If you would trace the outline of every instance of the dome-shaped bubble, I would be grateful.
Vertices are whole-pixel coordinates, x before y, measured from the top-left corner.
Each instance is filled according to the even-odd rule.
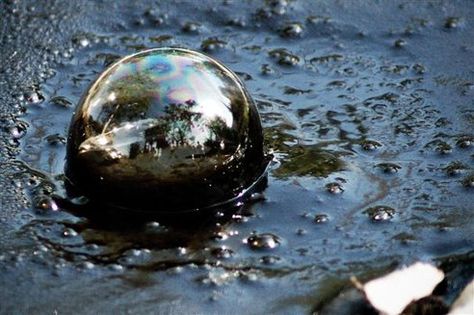
[[[71,123],[68,140],[66,174],[71,184],[89,197],[113,207],[142,211],[173,212],[206,208],[232,201],[241,196],[261,178],[266,168],[260,119],[253,101],[236,75],[219,62],[204,54],[186,49],[176,48],[158,48],[144,51],[125,57],[111,66],[93,83],[80,102]]]

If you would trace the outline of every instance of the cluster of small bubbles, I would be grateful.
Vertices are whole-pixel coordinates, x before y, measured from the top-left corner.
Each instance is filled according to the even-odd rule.
[[[469,175],[462,180],[462,185],[467,188],[474,188],[474,173]]]
[[[325,223],[329,221],[329,216],[326,214],[316,214],[314,217],[314,222],[318,224]]]
[[[474,143],[474,136],[461,136],[456,142],[456,144],[459,148],[463,148],[464,149],[469,147],[473,145]]]
[[[250,248],[256,250],[269,249],[273,249],[277,247],[281,244],[281,241],[279,237],[271,233],[262,233],[260,234],[253,234],[246,239],[246,242]]]
[[[49,103],[62,108],[69,108],[73,106],[73,104],[70,100],[63,96],[53,96],[49,101]]]
[[[376,141],[372,140],[363,140],[360,144],[363,150],[368,151],[373,151],[382,146],[382,144]]]
[[[393,218],[395,214],[395,209],[392,208],[387,206],[375,206],[369,208],[365,210],[365,214],[366,212],[372,220],[376,222],[385,221],[389,220]]]
[[[279,30],[280,36],[289,38],[300,37],[302,34],[304,29],[301,23],[289,23],[285,25]]]
[[[227,46],[227,42],[216,37],[210,37],[212,38],[208,38],[202,41],[201,45],[201,49],[204,51],[209,52],[217,51],[216,50],[225,48]]]
[[[48,135],[45,139],[48,144],[54,146],[58,145],[62,145],[66,144],[66,138],[56,133],[57,134]]]
[[[407,44],[408,43],[404,40],[402,39],[398,39],[393,43],[395,44],[393,44],[395,48],[402,48],[406,46]]]
[[[206,277],[202,277],[199,279],[201,283],[208,285],[212,285],[219,286],[223,285],[231,281],[239,276],[239,272],[237,271],[228,271],[224,269],[216,268],[210,270]]]
[[[234,255],[234,251],[228,247],[222,246],[223,247],[218,247],[214,248],[211,250],[211,254],[215,257],[219,259],[226,259],[230,258]]]
[[[326,184],[326,186],[325,187],[328,192],[332,194],[340,194],[344,192],[344,189],[341,183],[337,182],[333,182]]]
[[[460,23],[460,18],[456,17],[449,17],[445,20],[444,27],[448,29],[453,29],[458,27]]]
[[[401,168],[401,166],[397,164],[393,163],[388,163],[380,163],[375,166],[380,169],[383,172],[387,174],[393,174],[398,172]]]
[[[202,29],[202,25],[201,24],[197,22],[193,22],[189,21],[184,24],[182,28],[182,31],[186,33],[196,33],[194,34],[200,33]]]
[[[459,175],[467,170],[468,168],[466,165],[461,162],[457,161],[453,161],[455,162],[452,162],[444,168],[445,173],[449,176],[455,176]]]
[[[278,64],[283,65],[290,66],[294,66],[298,65],[300,61],[300,57],[290,52],[284,48],[280,48],[278,49],[274,49],[270,51],[269,52],[269,56],[274,59],[276,59]]]

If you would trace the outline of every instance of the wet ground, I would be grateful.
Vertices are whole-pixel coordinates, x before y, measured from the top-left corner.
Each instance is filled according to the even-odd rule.
[[[11,0],[0,3],[1,20],[0,111],[2,122],[0,154],[1,211],[0,216],[0,313],[204,313],[208,314],[305,313],[358,313],[360,304],[350,289],[350,275],[367,280],[400,266],[421,260],[438,264],[449,276],[438,294],[448,305],[474,273],[474,80],[473,3],[466,1],[244,1],[139,2],[87,1],[37,3]],[[66,134],[70,118],[81,95],[104,68],[119,57],[148,47],[179,46],[202,50],[222,61],[239,74],[257,103],[265,128],[266,147],[275,155],[266,190],[238,209],[224,209],[211,218],[187,221],[133,220],[94,208],[82,213],[79,199],[66,206],[57,201],[64,195],[63,176]]]

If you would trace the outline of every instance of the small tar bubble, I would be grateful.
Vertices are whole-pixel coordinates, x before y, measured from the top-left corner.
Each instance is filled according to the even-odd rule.
[[[384,173],[389,174],[393,174],[398,172],[401,168],[401,166],[393,163],[380,163],[375,166],[384,172]]]
[[[474,174],[471,174],[462,180],[462,185],[467,188],[474,188]]]
[[[19,122],[17,125],[10,128],[10,133],[14,139],[19,139],[25,136],[26,134],[28,124],[23,122]]]
[[[79,265],[79,266],[81,269],[90,270],[94,268],[95,268],[95,266],[92,262],[86,261],[85,261],[80,264]]]
[[[280,29],[280,36],[285,37],[298,37],[302,35],[303,31],[303,26],[299,23],[288,23],[290,24],[286,24],[283,28]]]
[[[365,211],[373,221],[378,222],[383,221],[387,221],[393,218],[395,214],[395,209],[392,208],[387,206],[376,206],[369,208]]]
[[[332,194],[340,194],[344,192],[344,190],[341,184],[336,182],[332,182],[334,183],[329,183],[325,186],[327,191]]]
[[[263,75],[269,75],[274,73],[275,72],[273,68],[271,68],[271,66],[267,64],[263,64],[260,69],[260,70]]]
[[[316,214],[314,217],[314,222],[319,224],[321,223],[325,223],[325,222],[329,221],[329,216],[326,214]]]
[[[262,201],[266,199],[265,195],[262,193],[255,193],[251,194],[251,195],[249,199],[252,201]]]
[[[115,271],[120,272],[124,270],[124,267],[122,265],[114,263],[115,264],[111,264],[107,267],[112,271]]]
[[[38,91],[30,91],[25,94],[25,98],[29,103],[34,104],[38,104],[44,101],[44,96]]]
[[[448,143],[442,142],[437,145],[436,150],[439,154],[446,155],[451,153],[452,151],[452,147]]]
[[[399,39],[394,42],[394,47],[398,48],[402,48],[406,46],[407,44],[407,42],[406,41],[402,39]]]
[[[277,236],[273,234],[269,233],[264,233],[260,234],[254,234],[248,237],[246,241],[246,242],[252,250],[253,249],[258,250],[267,249],[273,249],[279,246],[281,242],[280,238]]]
[[[227,46],[227,42],[214,37],[211,38],[205,39],[201,44],[201,48],[203,51],[210,52],[225,48]]]
[[[271,265],[275,264],[281,260],[281,258],[277,256],[267,255],[262,257],[261,256],[260,261],[261,263],[267,265]]]
[[[473,145],[474,143],[474,137],[472,136],[465,136],[461,137],[456,141],[456,145],[460,148],[465,149]]]
[[[234,255],[234,251],[232,249],[225,247],[218,247],[211,250],[211,254],[215,257],[221,259],[226,259],[230,258]]]
[[[456,17],[449,17],[445,20],[444,27],[448,29],[453,29],[458,27],[460,23],[460,18]]]
[[[65,237],[69,238],[70,237],[74,237],[78,235],[78,234],[74,229],[70,228],[65,228],[62,233],[62,236]]]
[[[444,168],[444,170],[448,176],[456,176],[462,173],[468,169],[468,167],[462,163],[458,161],[454,161],[456,162],[451,162],[449,165]]]
[[[48,144],[53,146],[58,145],[62,145],[66,144],[66,138],[56,133],[57,134],[48,135],[45,139],[48,143]]]
[[[300,236],[306,235],[307,233],[308,232],[304,229],[300,228],[296,230],[296,234]]]
[[[370,140],[364,140],[361,144],[362,149],[366,151],[373,151],[382,146],[382,144],[376,141]]]
[[[59,107],[68,108],[73,106],[73,104],[70,100],[63,96],[53,96],[49,101],[49,103]]]
[[[199,33],[202,27],[201,24],[200,24],[196,22],[187,22],[183,25],[182,30],[183,32],[190,33]]]

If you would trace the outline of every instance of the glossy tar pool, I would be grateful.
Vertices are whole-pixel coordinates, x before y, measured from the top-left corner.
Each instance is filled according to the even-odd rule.
[[[447,280],[438,295],[449,304],[473,274],[474,246],[474,63],[474,28],[469,18],[474,15],[474,7],[470,1],[430,2],[406,1],[246,1],[200,1],[119,3],[114,1],[35,2],[10,0],[0,3],[2,32],[0,36],[3,57],[0,74],[0,113],[2,118],[0,244],[0,313],[113,313],[230,314],[299,313],[354,314],[361,311],[361,297],[355,296],[349,279],[353,275],[365,281],[400,266],[421,260],[435,263],[447,273]],[[207,216],[190,218],[132,217],[91,205],[86,198],[67,198],[64,171],[68,130],[74,110],[91,83],[109,66],[121,57],[147,49],[172,46],[202,51],[219,60],[240,77],[259,110],[262,121],[265,149],[274,155],[265,190],[252,194],[247,202],[220,209]]]

